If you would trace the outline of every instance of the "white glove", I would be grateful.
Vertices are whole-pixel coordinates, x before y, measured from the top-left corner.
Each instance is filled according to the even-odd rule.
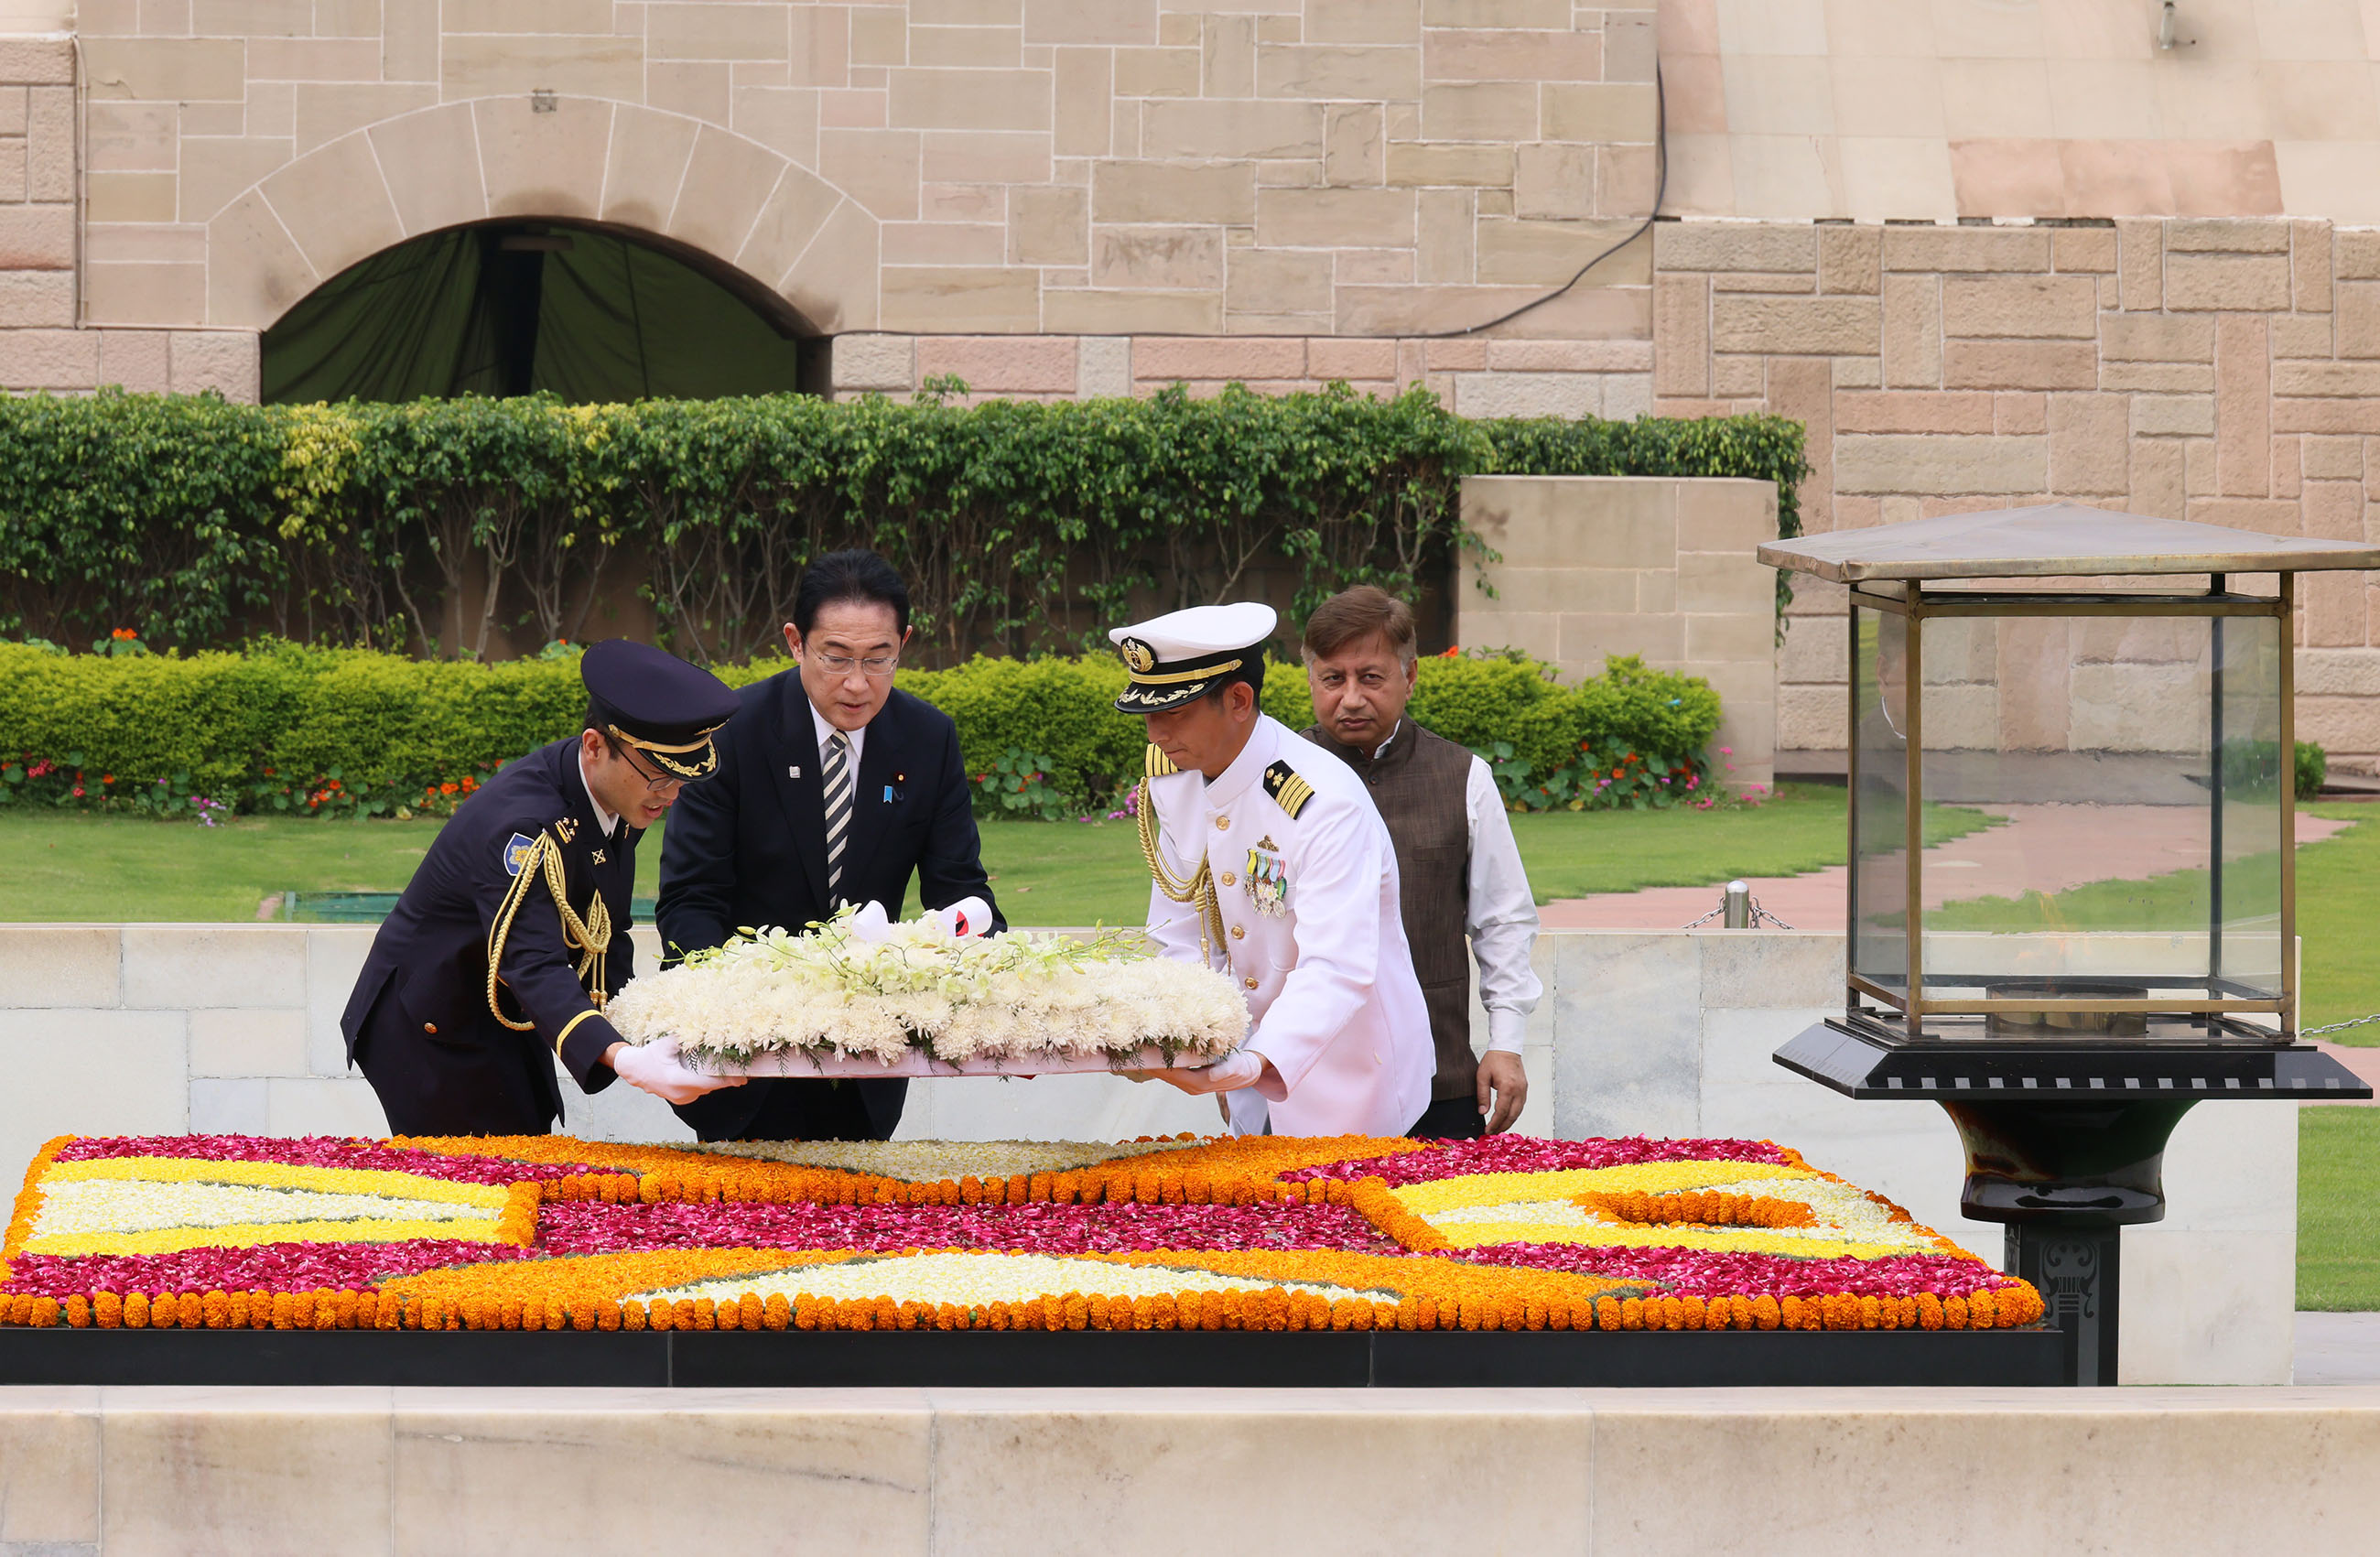
[[[1257,1085],[1265,1075],[1266,1065],[1263,1056],[1243,1048],[1207,1066],[1193,1068],[1170,1068],[1150,1073],[1188,1094],[1204,1095],[1232,1091]]]
[[[622,1079],[673,1104],[684,1104],[716,1089],[744,1084],[746,1077],[706,1075],[689,1068],[681,1061],[674,1041],[664,1039],[642,1045],[625,1045],[611,1057],[612,1067]]]
[[[852,939],[866,943],[881,943],[891,938],[892,931],[887,913],[881,904],[871,901],[861,907],[848,922],[847,931]]]
[[[979,896],[969,896],[948,907],[929,911],[928,917],[941,924],[954,938],[961,939],[982,936],[989,933],[992,923],[992,915],[989,905]]]

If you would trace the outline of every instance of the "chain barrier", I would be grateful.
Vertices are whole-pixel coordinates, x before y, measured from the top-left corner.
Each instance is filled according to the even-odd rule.
[[[1718,906],[1681,928],[1686,930],[1700,928],[1716,919],[1721,921],[1723,929],[1757,929],[1765,926],[1789,931],[1794,928],[1763,907],[1741,881],[1729,883],[1722,891]]]
[[[2301,1028],[2298,1035],[2301,1040],[2312,1039],[2325,1034],[2355,1028],[2380,1021],[2380,1012],[2347,1020],[2308,1028]]]

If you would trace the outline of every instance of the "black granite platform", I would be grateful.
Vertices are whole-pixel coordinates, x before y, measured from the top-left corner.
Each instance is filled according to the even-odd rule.
[[[1982,1332],[662,1332],[659,1333],[43,1330],[0,1329],[0,1384],[731,1387],[931,1386],[1678,1387],[1815,1385],[2047,1386],[2069,1382],[2066,1338],[2051,1329]]]

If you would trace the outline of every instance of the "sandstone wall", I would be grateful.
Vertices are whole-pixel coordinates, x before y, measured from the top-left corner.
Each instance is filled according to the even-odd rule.
[[[81,390],[114,383],[137,390],[219,391],[236,398],[255,398],[258,359],[254,334],[190,328],[103,332],[82,330],[79,281],[87,262],[85,230],[78,221],[78,136],[75,44],[64,37],[0,37],[0,388]],[[0,18],[14,26],[51,18],[0,10]],[[202,318],[176,322],[202,326]]]
[[[1804,526],[1815,531],[2061,498],[2273,533],[2362,540],[2373,534],[2380,466],[2380,233],[2308,220],[2142,219],[2020,226],[1680,223],[1657,228],[1655,408],[1669,415],[1767,407],[1807,424],[1814,471],[1802,494]],[[2300,734],[2362,767],[2380,750],[2380,650],[2374,650],[2373,587],[2362,574],[2307,577],[2299,625]],[[1779,663],[1779,748],[1833,750],[1843,745],[1843,623],[1837,591],[1803,584]]]
[[[730,260],[783,291],[821,332],[1394,335],[1467,326],[1539,294],[1650,209],[1655,180],[1652,7],[1525,0],[919,0],[885,4],[569,0],[284,4],[277,0],[200,0],[195,7],[85,0],[79,20],[90,99],[88,322],[259,327],[335,271],[411,233],[493,215],[599,218],[665,233]],[[1558,340],[1643,337],[1645,253],[1614,259],[1606,280],[1532,316],[1523,333]]]
[[[2380,98],[2374,87],[2380,13],[2356,0],[2180,0],[2174,48],[2159,48],[2155,0],[1662,0],[1658,44],[1669,90],[1672,211],[1697,214],[1875,220],[2146,215],[2296,215],[2380,222]]]
[[[1609,655],[1638,655],[1653,665],[1702,676],[1719,693],[1724,715],[1713,744],[1725,749],[1722,779],[1735,789],[1772,784],[1774,772],[1774,574],[1753,560],[1754,548],[1777,531],[1777,499],[1773,483],[1741,480],[1505,476],[1470,478],[1462,484],[1462,517],[1497,559],[1460,553],[1453,590],[1454,641],[1469,648],[1518,648],[1559,668],[1569,681],[1600,673]]]

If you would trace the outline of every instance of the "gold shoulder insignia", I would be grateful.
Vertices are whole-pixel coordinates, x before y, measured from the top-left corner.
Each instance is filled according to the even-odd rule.
[[[1310,785],[1294,772],[1284,760],[1277,760],[1267,768],[1264,777],[1264,786],[1267,792],[1293,820],[1297,819],[1305,804],[1312,798],[1314,792]]]
[[[552,826],[554,832],[562,843],[568,844],[575,842],[575,834],[577,823],[574,818],[564,817],[556,820]]]
[[[1147,746],[1145,760],[1145,775],[1149,777],[1168,776],[1180,771],[1157,744],[1151,743]]]

